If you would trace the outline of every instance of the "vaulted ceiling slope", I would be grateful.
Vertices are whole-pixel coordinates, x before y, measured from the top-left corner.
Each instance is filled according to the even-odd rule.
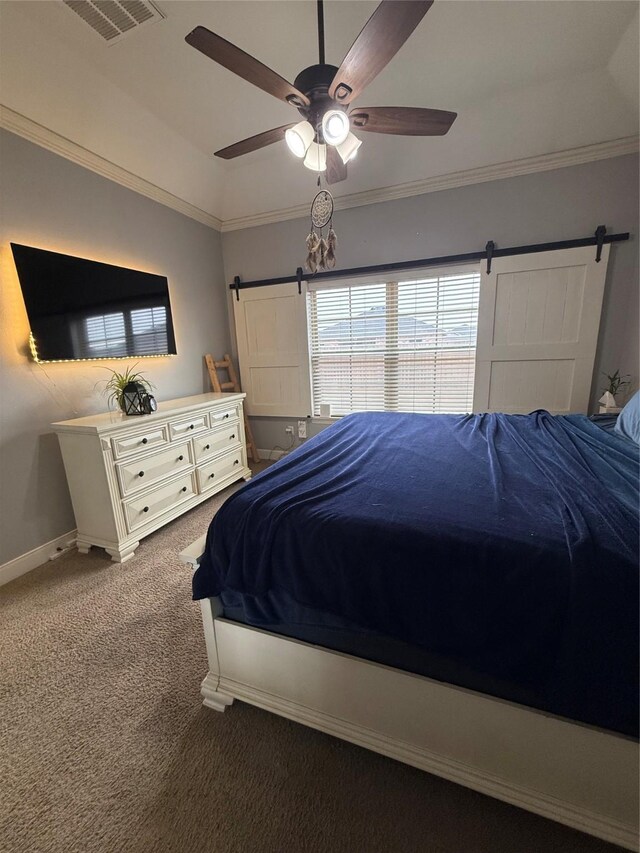
[[[164,19],[137,27],[109,45],[60,0],[0,0],[0,100],[10,114],[36,124],[183,201],[231,227],[309,202],[315,190],[315,175],[292,157],[284,142],[226,163],[212,156],[214,151],[261,131],[295,120],[296,112],[187,46],[183,37],[201,24],[236,44],[291,81],[301,69],[318,61],[315,2],[156,0]],[[432,138],[399,137],[367,134],[346,181],[334,187],[337,196],[365,195],[384,188],[400,196],[404,187],[448,174],[638,136],[638,2],[594,0],[501,0],[437,1],[393,60],[368,87],[363,104],[420,106],[457,111],[458,118],[447,136]],[[326,61],[337,66],[377,4],[373,2],[329,1],[325,5]]]

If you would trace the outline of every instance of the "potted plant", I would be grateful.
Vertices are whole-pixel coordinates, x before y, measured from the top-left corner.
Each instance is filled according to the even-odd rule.
[[[121,411],[125,412],[124,399],[124,388],[132,383],[140,385],[148,392],[155,387],[141,372],[135,370],[137,363],[130,367],[126,367],[122,373],[115,370],[110,370],[111,375],[109,379],[103,380],[105,386],[102,392],[107,395],[107,401],[109,408],[114,403]]]
[[[623,388],[629,384],[629,374],[622,376],[618,368],[614,373],[610,375],[605,373],[602,374],[607,378],[608,385],[603,390],[603,395],[599,400],[600,406],[600,414],[613,413],[621,411],[614,396]]]

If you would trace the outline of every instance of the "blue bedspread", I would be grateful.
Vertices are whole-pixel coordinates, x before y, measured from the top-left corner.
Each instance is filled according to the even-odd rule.
[[[195,599],[235,590],[264,611],[271,593],[280,590],[301,605],[323,611],[364,628],[417,645],[488,676],[522,686],[538,698],[536,704],[555,713],[634,735],[638,727],[638,447],[615,434],[608,434],[583,416],[556,417],[540,410],[527,416],[494,414],[467,416],[372,413],[347,416],[257,477],[227,500],[209,528],[205,555],[192,583]]]

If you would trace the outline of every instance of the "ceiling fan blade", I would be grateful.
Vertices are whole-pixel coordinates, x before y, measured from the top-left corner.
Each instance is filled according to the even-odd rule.
[[[432,5],[433,0],[382,0],[356,39],[343,61],[329,88],[329,96],[341,103],[349,103],[368,85],[396,54]]]
[[[352,111],[349,116],[352,127],[359,131],[401,135],[422,136],[437,136],[446,134],[457,117],[457,113],[435,109],[402,107],[374,107],[370,108],[357,108]]]
[[[253,57],[223,38],[202,26],[198,26],[185,37],[185,41],[208,57],[259,88],[279,99],[287,101],[296,107],[309,105],[309,99],[301,92],[275,72]]]
[[[328,184],[334,184],[346,179],[347,175],[347,167],[343,162],[338,152],[334,146],[327,145],[327,163],[325,175]]]
[[[253,136],[215,152],[215,156],[225,159],[232,159],[265,147],[283,139],[287,129],[294,125],[290,124],[266,131]]]

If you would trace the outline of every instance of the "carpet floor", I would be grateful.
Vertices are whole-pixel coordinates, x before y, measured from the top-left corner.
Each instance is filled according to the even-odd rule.
[[[144,540],[132,560],[123,565],[113,564],[101,549],[94,549],[86,556],[73,551],[0,588],[0,849],[5,853],[316,853],[609,853],[618,848],[386,758],[237,701],[223,715],[202,707],[198,689],[207,667],[198,606],[190,600],[190,571],[176,561],[178,552],[202,533],[223,498],[216,497]]]

